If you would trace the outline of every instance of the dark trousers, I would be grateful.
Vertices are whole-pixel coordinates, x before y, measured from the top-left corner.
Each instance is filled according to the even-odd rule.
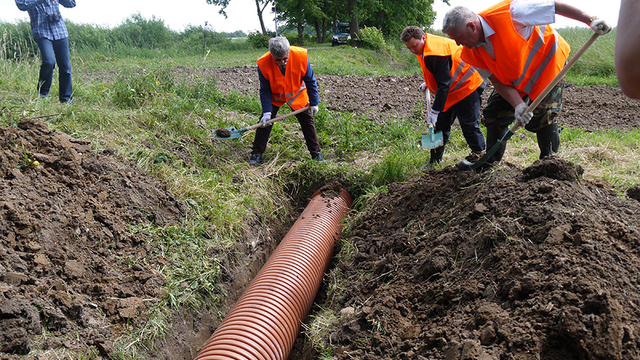
[[[321,151],[315,127],[314,120],[309,111],[308,110],[295,115],[299,122],[310,154],[314,154]],[[266,127],[260,127],[256,129],[255,139],[254,140],[252,150],[252,154],[263,154],[266,149],[272,127],[271,125]],[[276,117],[279,109],[280,108],[274,105],[271,116],[272,119]]]
[[[71,68],[68,38],[53,40],[41,38],[35,40],[41,52],[42,62],[39,73],[38,90],[41,97],[48,97],[52,83],[53,71],[57,61],[59,69],[59,98],[60,102],[68,102],[72,96],[72,87]]]
[[[450,136],[451,128],[456,118],[458,119],[464,138],[472,151],[478,153],[485,151],[485,140],[479,125],[482,92],[484,91],[485,85],[479,86],[479,88],[444,112],[440,112],[435,126],[435,131],[442,131],[443,137],[443,146],[432,151],[432,162],[441,160],[444,152],[444,147],[447,143]]]

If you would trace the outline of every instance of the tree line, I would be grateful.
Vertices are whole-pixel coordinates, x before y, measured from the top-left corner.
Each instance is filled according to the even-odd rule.
[[[364,27],[375,27],[386,37],[397,37],[406,25],[414,25],[427,28],[432,25],[436,15],[432,7],[434,0],[254,0],[263,36],[269,35],[264,22],[264,15],[275,11],[276,21],[283,24],[288,28],[297,30],[299,42],[303,43],[303,35],[305,28],[312,27],[319,43],[326,41],[326,37],[331,33],[337,22],[349,22],[350,26],[351,37],[355,42],[359,37],[359,28]],[[206,0],[207,3],[221,7],[219,13],[226,17],[226,9],[232,0]],[[447,3],[449,0],[441,0]]]

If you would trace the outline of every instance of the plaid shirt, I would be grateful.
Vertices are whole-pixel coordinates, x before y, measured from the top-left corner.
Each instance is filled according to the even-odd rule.
[[[15,0],[17,7],[23,11],[27,11],[30,17],[32,33],[34,39],[45,38],[51,40],[56,40],[68,37],[68,32],[59,11],[59,3],[68,8],[76,7],[76,0]],[[58,21],[49,21],[47,15],[58,15]]]

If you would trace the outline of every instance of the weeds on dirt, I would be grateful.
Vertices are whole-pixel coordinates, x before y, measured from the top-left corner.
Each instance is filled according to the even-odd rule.
[[[326,344],[324,339],[328,339],[328,333],[330,326],[334,324],[336,317],[333,311],[329,310],[325,310],[321,308],[318,312],[310,317],[310,322],[302,324],[302,330],[311,342],[314,349],[325,349],[329,348],[331,344]],[[324,355],[330,356],[330,352]]]

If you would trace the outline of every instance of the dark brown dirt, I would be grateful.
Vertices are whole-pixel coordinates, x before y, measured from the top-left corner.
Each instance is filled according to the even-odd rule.
[[[333,268],[350,280],[348,295],[340,300],[338,310],[351,308],[330,329],[334,355],[340,359],[640,359],[639,282],[640,203],[637,186],[626,191],[628,199],[615,195],[608,184],[581,179],[581,168],[554,157],[523,169],[506,166],[486,173],[461,172],[451,168],[429,172],[419,179],[391,186],[351,221],[353,230],[345,237],[359,248],[353,261]],[[189,209],[161,183],[108,151],[90,152],[90,143],[50,129],[41,121],[25,119],[16,127],[0,128],[0,359],[62,347],[77,355],[95,345],[104,359],[110,357],[114,342],[128,327],[145,323],[148,307],[164,295],[164,276],[155,270],[167,262],[160,256],[142,264],[133,260],[154,254],[143,235],[129,232],[130,227],[151,223],[165,225],[183,222]],[[420,77],[319,76],[322,104],[330,109],[351,112],[381,122],[415,113]],[[569,85],[565,94],[561,124],[590,130],[636,128],[640,103],[626,99],[617,88],[582,88]],[[224,288],[229,297],[218,309],[225,315],[287,230],[276,226],[263,237],[257,225],[248,224],[234,251],[249,263],[221,255],[225,265]],[[147,358],[191,359],[220,321],[215,312],[181,310],[156,350],[150,349]],[[180,73],[192,76],[216,75],[221,90],[257,95],[256,67],[240,67],[228,69],[176,69]],[[301,338],[290,359],[317,358]],[[34,338],[46,331],[48,340],[35,344]],[[250,243],[262,239],[256,250]]]
[[[230,137],[231,135],[231,131],[225,128],[220,128],[215,130],[216,135],[220,137]]]
[[[99,154],[91,153],[90,142],[73,138],[58,131],[50,131],[45,123],[24,118],[17,126],[0,129],[0,263],[0,353],[28,354],[32,346],[27,336],[49,331],[52,335],[45,346],[51,348],[62,346],[73,348],[96,344],[107,355],[114,339],[121,335],[127,324],[140,324],[145,307],[163,296],[164,275],[155,270],[157,264],[130,264],[130,260],[144,257],[150,249],[142,235],[130,233],[129,224],[155,223],[162,226],[180,222],[188,208],[168,191],[166,187],[143,173],[134,165],[125,163],[113,156],[113,151],[107,150]],[[77,331],[79,342],[73,342],[60,337]]]
[[[503,167],[492,172],[461,172],[451,167],[429,172],[415,181],[390,186],[387,193],[380,194],[352,224],[353,230],[345,239],[356,245],[357,253],[352,261],[341,264],[334,275],[347,280],[345,297],[333,300],[337,319],[331,326],[325,342],[333,344],[334,359],[610,359],[640,359],[640,281],[638,277],[640,240],[640,202],[618,197],[605,183],[580,179],[581,169],[557,157],[538,161],[526,169]],[[332,304],[319,304],[325,308]]]

